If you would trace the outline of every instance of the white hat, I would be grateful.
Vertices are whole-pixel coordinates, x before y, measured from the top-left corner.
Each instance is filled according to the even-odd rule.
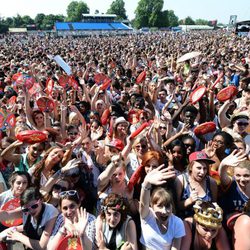
[[[114,127],[115,127],[119,124],[122,123],[126,123],[129,127],[129,122],[124,119],[126,118],[122,117],[118,117],[118,119],[117,117],[114,123]]]

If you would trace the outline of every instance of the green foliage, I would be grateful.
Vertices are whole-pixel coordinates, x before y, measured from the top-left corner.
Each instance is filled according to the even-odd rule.
[[[161,22],[160,17],[161,19],[161,12],[163,7],[164,1],[162,0],[140,0],[138,3],[138,5],[135,11],[136,16],[135,17],[135,24],[136,28],[147,27],[159,27],[159,25]]]
[[[26,15],[22,17],[23,23],[25,28],[26,25],[34,24],[34,21],[30,16]]]
[[[37,29],[44,30],[52,29],[54,25],[55,22],[63,22],[65,19],[66,18],[62,15],[52,15],[54,14],[45,15],[41,13],[37,14],[34,20],[35,23],[37,27]]]
[[[178,26],[178,17],[175,15],[173,10],[169,10],[168,13],[168,17],[169,25],[170,27],[174,27]]]
[[[208,20],[200,19],[196,19],[195,24],[198,25],[208,25],[209,23],[209,21]]]
[[[89,13],[89,8],[85,2],[81,1],[77,2],[78,1],[73,1],[68,5],[67,10],[67,21],[72,22],[78,22],[82,20],[82,14],[87,13]]]
[[[187,25],[195,25],[195,21],[189,16],[184,19],[184,24]]]
[[[9,27],[6,23],[4,19],[0,19],[0,33],[6,33],[8,31],[8,27]]]
[[[16,15],[18,16],[13,17],[13,25],[12,23],[13,27],[20,28],[18,27],[23,27],[24,25],[22,17],[18,14]]]
[[[44,17],[45,19],[45,14],[41,13],[40,13],[38,14],[37,14],[34,20],[36,25],[38,29],[42,29],[43,23]]]
[[[125,4],[123,0],[114,0],[111,4],[109,9],[107,10],[107,14],[115,14],[117,15],[117,19],[120,20],[127,19],[126,11],[125,6]]]

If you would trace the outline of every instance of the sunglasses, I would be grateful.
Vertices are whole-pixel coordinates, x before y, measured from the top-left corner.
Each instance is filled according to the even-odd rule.
[[[159,126],[159,129],[168,129],[164,126]]]
[[[134,147],[138,149],[140,148],[145,149],[147,148],[147,145],[138,145]]]
[[[189,147],[193,148],[194,146],[194,144],[185,144],[187,143],[183,144],[187,147]]]
[[[240,126],[248,126],[249,124],[250,123],[238,122],[237,125]]]
[[[71,135],[78,135],[78,133],[77,133],[76,133],[71,132],[67,134]]]
[[[79,198],[79,196],[77,191],[75,190],[67,190],[69,191],[64,191],[60,193],[59,194],[60,197],[63,198],[67,196],[77,196],[78,200]]]
[[[58,184],[54,184],[52,189],[64,191],[68,190],[67,189],[67,188],[62,186]]]
[[[33,210],[38,208],[40,200],[39,199],[36,203],[28,207],[24,208],[22,206],[22,212],[25,213],[29,212],[29,210]]]

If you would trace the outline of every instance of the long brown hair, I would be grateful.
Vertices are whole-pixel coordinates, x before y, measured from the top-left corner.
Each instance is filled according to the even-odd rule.
[[[34,166],[35,168],[33,175],[33,180],[34,184],[36,187],[40,187],[41,174],[45,167],[45,162],[48,156],[53,150],[59,148],[57,149],[62,149],[56,146],[52,146],[54,147],[49,148],[46,152],[41,160],[42,161],[40,161]],[[56,169],[54,167],[52,171],[51,172],[51,176],[54,173]]]

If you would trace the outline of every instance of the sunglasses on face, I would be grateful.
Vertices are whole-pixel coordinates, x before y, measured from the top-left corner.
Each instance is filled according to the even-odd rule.
[[[77,191],[75,190],[67,190],[69,191],[64,191],[60,193],[59,194],[60,197],[63,198],[67,196],[77,196],[79,200],[79,196]]]
[[[164,126],[159,126],[159,129],[168,129]]]
[[[62,186],[58,184],[54,184],[53,188],[51,189],[59,190],[63,191],[62,192],[67,190],[67,188]]]
[[[147,147],[147,145],[136,145],[135,147],[138,149],[143,148],[141,149],[146,149]]]
[[[70,135],[78,135],[78,133],[77,132],[73,133],[75,132],[71,132],[67,134]]]
[[[29,210],[33,210],[38,208],[40,200],[39,199],[36,203],[28,207],[24,208],[22,208],[22,212],[25,213],[29,212]]]
[[[237,125],[240,126],[248,126],[249,124],[250,123],[238,122]]]
[[[186,145],[184,146],[188,148],[189,147],[193,148],[194,146],[194,144],[190,144],[186,143],[183,145]]]

